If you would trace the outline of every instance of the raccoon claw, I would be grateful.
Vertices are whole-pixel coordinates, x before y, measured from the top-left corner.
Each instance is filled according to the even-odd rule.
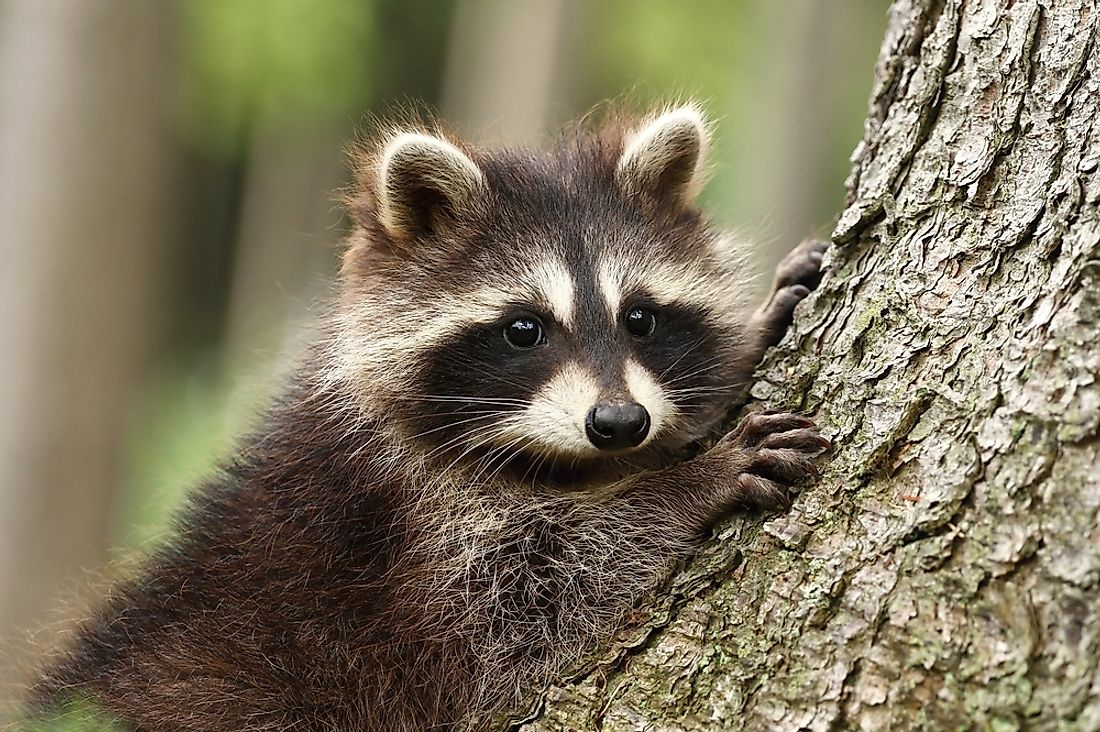
[[[763,410],[749,413],[734,429],[720,440],[720,444],[729,444],[743,449],[759,447],[767,438],[777,438],[793,431],[807,431],[817,435],[817,429],[812,420],[799,414],[774,410]]]
[[[738,450],[744,462],[739,472],[732,481],[732,501],[743,506],[753,506],[771,510],[781,510],[790,507],[791,495],[798,492],[799,487],[820,477],[820,471],[813,462],[814,457],[831,446],[829,441],[822,436],[812,421],[800,415],[784,412],[755,412],[746,417],[738,426],[720,442]]]

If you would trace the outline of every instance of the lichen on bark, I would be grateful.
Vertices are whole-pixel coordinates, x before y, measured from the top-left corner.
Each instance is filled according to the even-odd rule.
[[[601,657],[568,681],[544,691],[526,719],[512,726],[529,732],[558,730],[913,729],[1100,729],[1100,295],[1100,48],[1100,8],[1085,0],[897,0],[880,53],[864,138],[857,148],[822,287],[799,308],[792,334],[766,359],[752,394],[757,401],[810,411],[833,442],[821,483],[805,492],[786,516],[733,518]]]

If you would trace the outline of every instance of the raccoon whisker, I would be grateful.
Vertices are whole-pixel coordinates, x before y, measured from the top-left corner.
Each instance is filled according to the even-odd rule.
[[[700,384],[697,380],[694,385],[689,383],[682,386],[677,386],[688,379],[679,379],[679,380],[667,383],[665,386],[667,390],[671,392],[701,388],[720,388],[724,389],[731,388],[736,388],[738,384],[725,381],[702,381]],[[716,364],[714,369],[722,365]]]
[[[483,460],[485,464],[485,469],[481,474],[490,469],[493,463],[502,458],[498,466],[486,479],[491,481],[514,458],[524,451],[529,450],[534,446],[533,461],[521,477],[519,482],[524,482],[529,474],[533,475],[532,487],[534,488],[541,468],[550,460],[560,458],[564,452],[568,455],[568,451],[556,451],[549,448],[532,434],[540,434],[538,429],[531,434],[519,434],[517,438],[505,444],[498,454],[486,456]],[[510,423],[515,427],[514,421]]]
[[[692,386],[685,386],[680,389],[670,389],[663,392],[675,403],[676,397],[693,396],[704,394],[720,394],[736,392],[738,387],[715,384],[714,385]]]
[[[403,422],[422,421],[429,417],[440,419],[460,420],[469,417],[488,415],[493,415],[507,418],[515,414],[517,410],[513,408],[494,405],[472,405],[479,408],[467,409],[450,407],[437,411],[433,409],[429,415],[420,409],[413,413],[403,416],[389,417],[390,422]],[[457,422],[449,422],[454,425]]]
[[[658,379],[662,379],[680,363],[685,358],[689,355],[704,342],[705,337],[697,340],[686,349],[670,364],[659,374]]]
[[[519,436],[508,443],[501,448],[493,459],[489,460],[485,467],[480,473],[475,476],[475,483],[481,481],[484,475],[484,482],[489,483],[507,466],[508,462],[522,451],[524,442],[531,442],[532,438],[525,436]],[[494,470],[486,477],[485,474],[496,460],[502,457],[504,458]]]
[[[693,420],[700,416],[704,416],[708,415],[708,410],[713,417],[713,411],[716,407],[720,407],[726,405],[726,400],[732,396],[724,394],[716,395],[700,395],[678,398],[676,402],[682,410],[682,414],[689,419]],[[710,421],[710,418],[703,421]],[[684,403],[689,401],[693,403]]]
[[[507,405],[526,406],[526,402],[519,399],[470,395],[399,395],[394,398],[406,401],[422,401],[440,403],[452,403],[498,405]]]
[[[691,389],[716,387],[727,388],[729,385],[722,380],[715,379],[714,375],[706,376],[706,371],[693,374],[663,384],[664,391],[669,394]],[[716,364],[711,370],[714,368],[720,368],[723,364]]]
[[[693,380],[698,380],[701,378],[710,378],[706,376],[711,372],[722,367],[723,363],[717,363],[708,367],[699,369],[689,374],[686,374],[667,384],[671,386]]]
[[[720,393],[736,391],[739,387],[734,385],[717,385],[711,386],[688,387],[680,389],[668,389],[667,393],[670,397],[706,393]]]
[[[512,458],[516,458],[523,452],[530,449],[534,445],[536,444],[536,440],[529,437],[525,443],[514,446]],[[506,462],[500,463],[500,468],[497,469],[497,472],[504,469],[508,464],[507,460]],[[496,477],[496,473],[495,473],[488,477],[491,480]]]
[[[464,431],[430,450],[424,455],[424,459],[428,460],[438,455],[442,455],[446,453],[453,447],[468,440],[472,437],[488,430],[500,427],[495,423],[492,424],[479,426],[475,429],[471,431]],[[469,451],[465,451],[458,457],[459,461]],[[455,463],[451,463],[447,470],[449,470]]]
[[[548,458],[548,454],[541,449],[536,452],[535,458],[530,464],[520,479],[519,483],[525,483],[529,474],[532,477],[531,484],[532,491],[536,488],[539,471]]]
[[[705,336],[697,340],[682,353],[667,367],[658,375],[658,382],[662,379],[683,359],[691,353],[706,340]]]
[[[495,424],[484,427],[472,433],[474,435],[478,435],[479,439],[475,442],[471,442],[443,472],[446,473],[450,470],[471,452],[480,448],[490,443],[498,437],[508,434],[508,425]],[[469,435],[464,435],[464,437],[469,437]]]
[[[521,405],[525,403],[523,400],[506,398],[490,397],[470,395],[426,395],[420,396],[412,395],[400,397],[402,399],[412,401],[424,401],[438,403],[486,404],[515,405]]]
[[[489,446],[488,451],[475,459],[472,464],[475,469],[473,476],[470,480],[472,484],[477,485],[476,477],[480,475],[481,470],[486,462],[491,460],[504,448],[499,444],[493,444],[497,438],[507,433],[503,428],[490,434],[485,435],[485,439],[480,440],[477,444],[471,446],[472,449],[478,449],[482,447]]]
[[[512,434],[514,438],[507,441],[500,449],[507,450],[520,443],[525,440],[532,443],[535,439],[530,435],[523,431],[511,432],[517,426],[514,419],[506,419],[502,422],[501,427],[505,435]],[[499,452],[499,450],[494,450],[489,454],[493,456],[493,452]]]
[[[712,409],[714,404],[709,402],[699,404],[685,405],[685,413],[690,416],[696,416],[708,409]]]
[[[687,373],[678,375],[667,383],[671,385],[695,377],[713,370],[722,366],[724,358],[720,356],[707,359],[696,365],[695,369]]]
[[[540,470],[547,462],[558,457],[555,453],[540,446],[535,454],[535,460],[521,478],[519,482],[524,482],[529,472],[532,477],[531,487],[533,491],[537,486],[537,482]]]
[[[504,418],[514,414],[514,410],[480,410],[475,412],[459,411],[447,412],[443,416],[448,416],[465,417],[409,436],[409,439],[415,439],[446,430],[488,420]],[[479,425],[473,432],[468,428],[461,430],[459,434],[444,443],[433,448],[424,457],[429,458],[444,452],[457,443],[468,439],[480,430],[492,427],[497,423],[486,425]],[[421,418],[417,416],[405,418],[397,421],[402,422],[414,421]]]
[[[720,438],[726,434],[727,430],[717,427],[706,425],[701,426],[701,427],[705,436],[710,437]]]
[[[506,417],[514,413],[512,410],[501,410],[478,410],[474,411],[460,410],[454,410],[436,414],[435,416],[442,418],[460,418],[484,416],[497,416]],[[423,420],[424,416],[421,414],[411,416],[395,418],[390,418],[393,423],[403,423]],[[463,420],[448,422],[443,428],[460,424],[468,420]]]
[[[448,352],[452,362],[462,365],[468,366],[480,375],[498,383],[523,389],[525,385],[508,377],[509,372],[501,371],[494,368],[494,364],[482,360],[471,358],[461,353]]]
[[[414,439],[422,437],[444,430],[460,426],[466,424],[502,416],[507,414],[507,412],[494,411],[490,412],[475,413],[481,415],[471,417],[453,422],[414,434],[410,435],[410,439]],[[405,422],[410,420],[401,420]]]
[[[476,445],[461,445],[452,443],[447,450],[441,450],[434,451],[436,455],[441,457],[445,455],[453,449],[459,452],[457,456],[443,468],[448,471],[455,469],[455,466],[462,462],[465,457],[477,447]],[[459,442],[456,439],[455,443]]]
[[[715,406],[722,404],[723,395],[694,395],[696,396],[679,397],[674,401],[681,410],[683,415],[689,418],[694,418],[706,413],[706,410],[713,410]]]
[[[725,390],[736,390],[741,384],[714,383],[714,381],[699,383],[696,380],[695,385],[688,384],[681,386],[677,386],[673,383],[665,384],[665,393],[669,395],[688,393],[698,390],[714,391]]]

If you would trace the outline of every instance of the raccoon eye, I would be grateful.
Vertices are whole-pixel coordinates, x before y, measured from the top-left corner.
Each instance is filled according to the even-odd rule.
[[[644,308],[638,307],[628,310],[624,317],[626,328],[633,335],[637,337],[647,337],[655,331],[656,319],[653,312]]]
[[[511,322],[504,330],[504,335],[509,344],[516,348],[523,349],[532,348],[545,342],[545,336],[542,325],[536,318],[524,317]]]

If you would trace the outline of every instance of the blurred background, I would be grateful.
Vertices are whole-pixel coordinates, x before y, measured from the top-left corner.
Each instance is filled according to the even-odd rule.
[[[873,66],[887,20],[884,0],[14,0],[0,0],[0,557],[0,707],[13,698],[17,680],[126,561],[158,542],[188,487],[223,456],[277,379],[272,376],[301,341],[328,294],[344,223],[335,195],[348,180],[342,151],[369,120],[415,106],[436,110],[461,133],[484,142],[536,143],[609,97],[640,104],[690,96],[702,100],[717,126],[711,160],[714,176],[702,200],[717,220],[757,240],[761,267],[769,267],[803,236],[828,233],[842,199],[849,154],[860,138]]]

